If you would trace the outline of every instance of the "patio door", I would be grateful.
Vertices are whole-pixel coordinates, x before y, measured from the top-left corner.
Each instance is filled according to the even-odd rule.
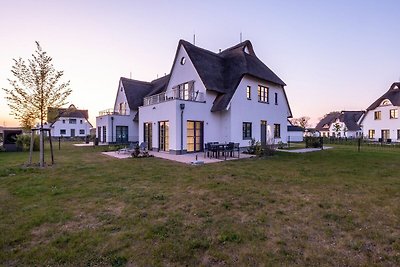
[[[169,121],[160,121],[159,124],[159,151],[169,151]]]
[[[151,122],[148,122],[144,123],[144,141],[146,144],[148,150],[152,150],[152,124]]]
[[[260,137],[261,145],[266,145],[267,141],[267,121],[263,120],[261,120],[261,125],[260,125],[261,130]]]
[[[128,143],[128,126],[116,126],[116,142],[119,143]]]
[[[198,152],[203,151],[203,122],[201,121],[187,121],[187,152]]]

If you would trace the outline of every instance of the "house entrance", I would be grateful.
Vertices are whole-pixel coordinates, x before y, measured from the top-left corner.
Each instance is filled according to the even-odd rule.
[[[266,145],[267,141],[267,121],[263,120],[261,120],[261,132],[260,137],[261,145]]]
[[[119,143],[128,143],[128,126],[116,126],[116,142]]]
[[[144,123],[144,141],[146,144],[148,150],[152,150],[152,124],[151,122],[148,122]]]
[[[169,121],[160,121],[159,124],[159,151],[169,151]]]
[[[70,135],[71,137],[75,137],[75,129],[71,129],[70,131]]]
[[[187,121],[187,152],[196,152],[203,151],[203,122],[201,121]]]

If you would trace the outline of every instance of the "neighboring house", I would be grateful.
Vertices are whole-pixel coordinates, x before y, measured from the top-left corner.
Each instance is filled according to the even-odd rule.
[[[47,126],[51,131],[52,137],[84,137],[90,134],[90,130],[92,127],[91,123],[88,120],[88,110],[82,110],[78,109],[72,104],[67,108],[55,108],[49,107],[47,117]]]
[[[288,138],[288,142],[303,142],[304,139],[303,138],[305,130],[305,129],[300,126],[297,126],[293,125],[289,122],[288,126],[287,124]]]
[[[364,111],[343,111],[339,112],[332,112],[328,114],[317,124],[316,129],[322,137],[351,138],[355,138],[362,137],[362,130],[360,126],[360,122],[364,114]]]
[[[363,129],[364,137],[372,140],[379,141],[395,141],[400,142],[400,122],[399,118],[400,100],[400,82],[396,82],[391,85],[390,89],[367,108],[367,111],[361,122]]]
[[[177,154],[189,152],[203,151],[204,143],[215,141],[240,143],[241,147],[247,146],[252,138],[267,143],[287,142],[287,119],[292,116],[284,88],[285,83],[262,62],[257,58],[250,41],[246,41],[218,53],[212,52],[195,46],[181,39],[178,45],[170,74],[151,82],[144,82],[121,78],[115,103],[113,110],[101,113],[96,119],[97,129],[97,136],[101,142],[116,142],[120,132],[128,132],[128,141],[146,142],[149,149]]]

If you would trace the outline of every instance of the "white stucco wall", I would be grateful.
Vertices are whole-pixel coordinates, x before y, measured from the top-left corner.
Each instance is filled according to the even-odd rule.
[[[381,130],[390,130],[390,139],[394,142],[400,142],[398,139],[397,132],[400,128],[400,117],[396,119],[390,119],[390,109],[397,109],[400,114],[400,106],[387,105],[385,106],[380,106],[373,110],[367,111],[363,121],[362,122],[362,126],[364,138],[368,138],[368,130],[375,130],[375,142],[380,138],[382,138],[381,134]],[[381,111],[381,120],[374,120],[374,111]]]
[[[138,122],[134,122],[133,119],[136,113],[137,112],[131,111],[129,115],[105,115],[96,117],[96,137],[99,138],[99,141],[103,142],[103,126],[107,127],[106,128],[106,143],[116,142],[116,126],[128,126],[128,142],[136,142],[139,140],[138,131]],[[98,127],[102,127],[101,132],[101,137],[98,136]]]
[[[304,132],[302,131],[288,131],[288,141],[293,142],[303,142],[304,138],[303,139]]]
[[[120,82],[117,92],[116,98],[114,106],[114,111],[119,112],[120,112],[120,103],[123,103],[126,107],[125,114],[123,110],[121,114],[122,115],[130,115],[130,109],[126,96],[122,83]]]
[[[57,119],[57,121],[50,126],[52,136],[54,137],[58,137],[62,136],[65,137],[70,137],[71,135],[71,129],[75,129],[75,136],[78,137],[84,137],[90,133],[91,124],[84,118],[65,117],[61,117]],[[76,124],[71,124],[69,123],[69,119],[76,119]],[[66,130],[66,134],[61,135],[60,131],[62,130]],[[80,134],[80,130],[84,130],[84,134]]]
[[[269,135],[267,138],[273,138],[274,130],[274,124],[280,124],[281,132],[281,138],[276,138],[272,141],[276,144],[280,141],[287,143],[287,120],[289,113],[289,107],[284,95],[283,89],[279,86],[263,81],[254,78],[246,75],[244,76],[237,89],[231,101],[230,109],[231,115],[231,126],[230,124],[231,139],[235,142],[239,142],[241,146],[249,146],[249,140],[243,140],[242,131],[243,122],[252,122],[252,137],[257,140],[261,140],[261,120],[267,121]],[[269,103],[264,103],[258,102],[258,85],[262,85],[269,88]],[[246,94],[247,86],[251,86],[251,100],[247,99]],[[278,93],[278,104],[275,106],[275,93]]]

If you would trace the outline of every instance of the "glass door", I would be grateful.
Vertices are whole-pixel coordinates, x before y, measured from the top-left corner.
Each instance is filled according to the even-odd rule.
[[[116,142],[119,143],[128,143],[128,126],[116,126]]]
[[[152,150],[152,124],[151,122],[148,122],[144,123],[144,141],[146,144],[148,150]]]
[[[160,121],[159,124],[159,151],[169,151],[169,122],[167,121]]]
[[[201,121],[187,121],[187,152],[198,152],[203,151],[203,122]]]

